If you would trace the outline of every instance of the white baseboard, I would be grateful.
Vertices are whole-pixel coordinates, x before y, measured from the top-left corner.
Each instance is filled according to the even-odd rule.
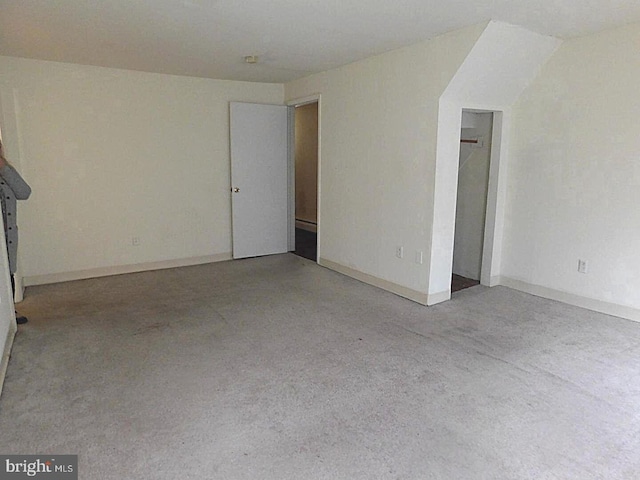
[[[431,306],[449,300],[451,297],[451,289],[444,291],[432,294],[429,294],[428,297],[426,305]]]
[[[17,326],[14,319],[12,320],[8,330],[6,339],[4,339],[4,347],[0,361],[0,395],[1,395],[6,374],[10,357],[12,347],[16,332],[17,332]]]
[[[359,271],[332,261],[320,257],[318,264],[325,267],[355,279],[390,292],[424,305],[429,305],[429,295],[394,283]]]
[[[640,310],[630,307],[574,294],[538,285],[532,284],[519,280],[508,277],[502,276],[499,279],[499,284],[517,290],[537,296],[554,300],[602,313],[634,321],[640,322]]]
[[[23,299],[24,289],[23,277],[21,275],[15,274],[14,275],[15,287],[14,300],[14,304],[20,303]]]
[[[130,273],[196,265],[224,261],[232,259],[232,253],[226,253],[182,259],[170,260],[137,264],[98,268],[71,272],[67,272],[30,276],[24,276],[23,281],[25,286],[37,285],[55,283],[77,280]]]
[[[316,224],[302,220],[300,220],[296,219],[295,224],[295,228],[317,233],[317,224]]]

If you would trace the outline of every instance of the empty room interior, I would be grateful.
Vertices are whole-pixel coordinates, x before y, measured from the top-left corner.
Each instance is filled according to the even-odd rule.
[[[1,198],[6,237],[0,236],[0,456],[77,456],[76,478],[86,479],[638,479],[640,465],[640,2],[628,0],[603,2],[462,0],[458,2],[358,0],[324,2],[153,0],[96,2],[0,0],[0,133],[2,142],[1,185],[10,166],[31,186],[29,199],[16,201],[19,247],[13,260],[15,215]]]

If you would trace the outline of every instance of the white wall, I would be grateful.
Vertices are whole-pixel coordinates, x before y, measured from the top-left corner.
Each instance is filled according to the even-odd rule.
[[[97,273],[122,266],[184,260],[225,258],[231,253],[228,106],[230,100],[283,104],[283,85],[209,80],[4,57],[0,57],[0,89],[6,137],[12,136],[19,141],[13,153],[19,157],[22,173],[33,188],[33,195],[20,210],[20,264],[27,283],[61,279],[71,272]],[[140,239],[140,246],[132,246],[132,236]]]
[[[638,54],[640,45],[640,24],[636,24],[565,42],[544,68],[538,78],[524,93],[513,109],[512,154],[509,170],[509,181],[502,275],[516,281],[515,286],[543,286],[547,295],[570,294],[562,299],[584,304],[579,297],[635,309],[635,314],[627,310],[628,316],[640,317],[640,194],[640,63]],[[577,273],[578,258],[589,261],[587,274]]]
[[[411,290],[399,292],[420,301],[426,300],[419,296],[427,291],[435,155],[439,97],[486,25],[480,25],[447,34],[425,42],[292,82],[285,86],[286,99],[291,100],[321,93],[321,207],[321,263],[337,266],[350,274],[365,274],[368,281],[382,281]],[[415,250],[424,251],[424,264],[415,263]],[[404,246],[405,257],[401,260],[395,256],[396,246]]]
[[[480,144],[461,143],[458,177],[453,264],[453,273],[476,280],[480,280],[482,258],[488,182],[491,148],[491,141],[492,113],[475,113],[476,123],[475,128],[462,128],[461,138],[468,139],[480,139]]]

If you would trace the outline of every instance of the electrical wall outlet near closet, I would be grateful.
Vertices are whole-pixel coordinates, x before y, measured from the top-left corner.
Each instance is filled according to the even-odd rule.
[[[583,273],[584,274],[588,273],[588,264],[587,260],[582,259],[578,259],[577,269],[579,273]]]

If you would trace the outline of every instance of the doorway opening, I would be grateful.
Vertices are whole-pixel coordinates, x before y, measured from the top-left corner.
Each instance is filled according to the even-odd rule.
[[[300,256],[316,262],[318,258],[318,164],[319,129],[318,100],[295,105],[293,106],[293,134],[294,198],[295,232],[293,253]]]
[[[483,253],[485,245],[485,226],[487,215],[487,201],[492,150],[493,122],[494,112],[477,110],[463,110],[460,134],[460,147],[458,167],[458,176],[455,227],[451,289],[452,293],[481,283],[483,260]]]

